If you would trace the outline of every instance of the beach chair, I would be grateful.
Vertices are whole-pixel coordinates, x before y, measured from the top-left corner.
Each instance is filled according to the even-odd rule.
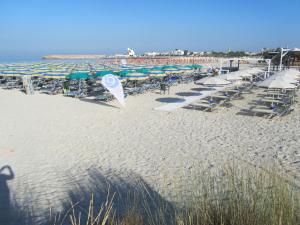
[[[194,109],[199,109],[205,111],[210,111],[210,112],[214,111],[218,107],[224,104],[225,102],[225,100],[221,99],[214,99],[210,97],[208,97],[193,103],[188,106],[191,107]]]
[[[280,117],[285,115],[289,113],[295,109],[290,106],[292,105],[273,106],[275,105],[269,106],[260,106],[258,105],[250,109],[250,110],[255,116],[260,114],[261,115],[265,115],[263,116],[270,119],[276,116],[280,116]]]
[[[163,93],[164,95],[167,91],[169,95],[170,91],[170,84],[165,83],[161,83],[160,86],[160,93],[164,92]]]
[[[202,102],[196,102],[194,103],[189,106],[195,109],[199,109],[205,111],[213,111],[217,106],[217,104],[216,103]]]
[[[101,101],[108,102],[112,100],[113,100],[114,97],[110,93],[105,91],[105,92],[100,93],[88,96],[84,96],[83,98],[89,100]]]
[[[250,111],[255,115],[253,116],[260,115],[258,114],[265,116],[263,117],[272,118],[277,115],[277,112],[275,110],[268,107],[254,107],[256,108],[251,108]]]

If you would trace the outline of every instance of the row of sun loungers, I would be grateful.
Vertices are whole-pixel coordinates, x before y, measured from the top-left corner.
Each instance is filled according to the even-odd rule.
[[[227,104],[231,101],[240,97],[244,91],[248,91],[249,86],[250,88],[250,83],[248,83],[238,87],[230,88],[225,89],[214,93],[189,105],[188,108],[199,109],[205,111],[209,111],[211,112],[218,108]]]
[[[101,82],[101,78],[89,79],[77,79],[71,80],[62,78],[60,79],[55,79],[40,77],[31,77],[30,81],[28,81],[32,87],[31,95],[35,91],[40,93],[47,94],[51,95],[62,94],[69,97],[80,98],[84,98],[97,100],[102,101],[109,101],[113,99],[113,96],[102,86]],[[125,96],[130,95],[136,95],[141,94],[148,91],[159,90],[164,93],[169,92],[170,86],[174,85],[178,83],[187,82],[192,82],[196,79],[191,75],[184,78],[180,76],[176,75],[170,75],[167,77],[156,79],[140,80],[133,81],[129,80],[123,83],[124,90]],[[17,76],[3,77],[0,76],[0,88],[7,89],[17,89],[28,93],[24,87],[29,85],[24,85],[22,78]]]
[[[283,116],[289,113],[294,110],[293,106],[296,101],[295,100],[296,95],[295,90],[285,90],[285,92],[281,92],[283,91],[279,89],[277,90],[266,90],[263,94],[259,95],[259,99],[255,100],[254,102],[254,106],[250,108],[249,112],[251,112],[255,115],[261,115],[267,118],[272,118],[276,116]]]

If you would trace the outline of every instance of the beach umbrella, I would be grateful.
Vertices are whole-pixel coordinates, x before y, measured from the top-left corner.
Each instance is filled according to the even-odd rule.
[[[111,70],[105,70],[103,71],[97,71],[94,76],[97,77],[102,77],[109,74],[113,74],[115,73]]]
[[[161,70],[165,70],[163,71],[168,70],[177,70],[177,67],[173,65],[166,65],[162,67],[161,66]]]
[[[149,76],[153,78],[156,78],[165,77],[166,75],[163,71],[159,70],[152,70],[149,72]]]
[[[264,72],[264,70],[259,68],[249,68],[251,69],[241,70],[241,72],[251,73],[249,74],[255,74]]]
[[[136,72],[139,73],[148,74],[150,70],[146,68],[139,68],[141,69],[136,69]]]
[[[285,76],[283,76],[275,75],[271,77],[268,79],[273,80],[279,80],[284,81],[290,83],[298,83],[299,81],[298,79],[293,77]]]
[[[185,66],[181,67],[178,67],[178,70],[184,72],[182,73],[187,73],[185,74],[189,73],[193,73],[194,71],[191,67]]]
[[[63,73],[59,74],[61,73],[56,73],[52,72],[54,73],[45,73],[44,72],[43,77],[47,78],[56,79],[61,79],[66,78],[67,75],[68,77],[68,74]]]
[[[192,68],[188,66],[184,66],[182,67],[178,67],[179,70],[192,70]]]
[[[275,74],[275,76],[285,77],[289,77],[297,79],[299,79],[300,75],[300,73],[298,71],[294,70],[285,70],[287,71],[282,71]]]
[[[125,77],[129,80],[135,81],[140,80],[145,80],[149,78],[148,75],[141,73],[131,72],[133,73],[128,73]]]
[[[226,85],[232,83],[228,81],[217,77],[205,77],[207,78],[200,79],[199,82],[200,83],[204,85]]]
[[[232,81],[241,80],[243,79],[242,76],[241,77],[239,73],[231,73],[227,74],[223,74],[217,77],[228,81]]]
[[[22,74],[18,72],[14,71],[2,71],[2,75],[5,76],[13,77],[16,76],[22,76]]]
[[[90,77],[89,73],[85,72],[74,72],[70,74],[65,77],[72,80],[79,79],[86,79]]]
[[[164,66],[156,66],[151,69],[153,70],[157,70],[161,71],[163,67]]]
[[[132,72],[134,71],[126,70],[123,70],[115,72],[118,76],[122,76],[120,77],[126,76],[131,72]]]
[[[189,66],[191,69],[199,69],[203,68],[203,66],[198,64],[193,64]]]
[[[292,89],[296,88],[296,86],[286,81],[279,79],[268,79],[264,81],[257,85],[260,87],[263,87],[279,89]]]
[[[161,69],[167,74],[174,74],[183,73],[183,71],[180,71],[177,67],[173,66],[166,66]]]

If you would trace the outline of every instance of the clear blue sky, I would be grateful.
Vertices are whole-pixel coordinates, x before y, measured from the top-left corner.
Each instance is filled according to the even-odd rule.
[[[104,0],[0,0],[0,55],[6,54],[10,55],[21,54],[82,53],[111,53],[122,52],[129,46],[138,52],[181,48],[195,50],[225,50],[229,48],[233,50],[259,50],[264,47],[276,47],[281,46],[300,47],[300,0],[294,0],[212,0]]]

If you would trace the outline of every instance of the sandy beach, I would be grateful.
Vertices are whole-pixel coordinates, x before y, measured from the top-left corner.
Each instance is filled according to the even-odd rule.
[[[0,125],[0,166],[9,165],[15,174],[14,179],[8,181],[11,198],[19,204],[35,207],[40,211],[47,211],[51,205],[59,208],[62,201],[67,199],[67,194],[75,185],[89,182],[89,170],[97,168],[108,180],[118,176],[130,179],[132,175],[140,177],[165,198],[171,201],[175,200],[178,194],[188,190],[188,183],[193,177],[193,167],[199,164],[204,171],[213,171],[225,165],[235,165],[248,164],[252,166],[273,166],[285,173],[300,179],[300,110],[298,102],[293,112],[287,116],[271,120],[240,114],[241,109],[249,107],[249,103],[256,94],[244,94],[242,100],[234,100],[231,107],[223,108],[211,113],[181,108],[171,112],[156,111],[154,108],[193,94],[197,94],[199,86],[195,84],[181,84],[171,88],[170,94],[163,95],[155,92],[136,96],[129,96],[126,100],[126,108],[123,108],[115,101],[109,103],[91,102],[60,96],[53,96],[38,94],[27,96],[20,92],[0,90],[0,102],[1,108]]]

